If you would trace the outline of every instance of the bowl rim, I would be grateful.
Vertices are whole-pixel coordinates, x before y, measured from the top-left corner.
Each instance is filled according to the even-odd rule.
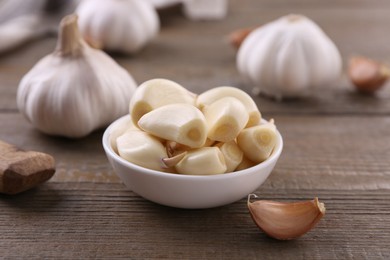
[[[137,171],[141,171],[147,174],[165,178],[179,179],[200,180],[216,180],[223,179],[236,178],[243,175],[247,175],[256,173],[256,170],[259,170],[268,166],[278,159],[283,149],[283,139],[278,129],[276,129],[278,140],[276,147],[269,158],[262,162],[252,167],[237,171],[222,174],[208,175],[195,175],[179,174],[164,172],[146,168],[135,164],[128,161],[119,156],[116,152],[114,152],[110,144],[109,139],[110,134],[113,128],[122,121],[130,116],[127,114],[117,119],[110,124],[103,133],[102,142],[103,147],[107,155],[114,159],[117,162],[129,168]],[[263,123],[269,122],[262,118],[261,121]]]

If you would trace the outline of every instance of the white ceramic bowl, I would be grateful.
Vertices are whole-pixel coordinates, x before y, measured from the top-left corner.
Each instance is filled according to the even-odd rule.
[[[256,190],[267,178],[273,169],[282,151],[283,145],[283,139],[278,131],[278,142],[271,156],[265,161],[253,167],[243,170],[225,174],[204,176],[184,175],[167,173],[149,169],[136,165],[123,159],[112,150],[109,140],[109,136],[111,132],[122,120],[126,120],[126,115],[111,124],[104,133],[103,138],[103,146],[110,163],[116,173],[127,187],[137,194],[153,202],[172,207],[196,209],[197,208],[208,208],[220,206],[232,203],[245,197]]]

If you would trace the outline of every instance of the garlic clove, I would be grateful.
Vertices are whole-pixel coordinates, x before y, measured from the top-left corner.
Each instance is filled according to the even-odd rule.
[[[387,65],[374,60],[359,56],[360,57],[352,57],[349,62],[348,75],[351,81],[358,91],[365,93],[372,93],[378,90],[385,84],[388,79],[390,75],[390,69]]]
[[[184,158],[180,162],[176,164],[175,168],[179,174],[195,175],[209,175],[220,174],[225,173],[227,168],[226,163],[224,157],[222,153],[218,147],[204,147],[188,151]]]
[[[250,96],[245,92],[237,88],[226,86],[220,86],[222,87],[217,87],[209,90],[203,93],[197,97],[196,102],[196,106],[203,111],[206,107],[218,100],[225,97],[232,97],[236,98],[242,102],[246,109],[248,114],[249,114],[249,118],[248,122],[246,126],[247,127],[253,126],[259,124],[261,119],[261,115],[258,108],[256,104]]]
[[[243,153],[235,141],[229,141],[231,142],[222,143],[218,143],[215,147],[219,147],[225,159],[226,164],[227,168],[226,172],[233,172],[241,163],[243,159]]]
[[[238,145],[244,153],[245,157],[254,162],[259,163],[267,159],[271,154],[276,144],[277,140],[276,128],[272,120],[265,124],[260,125],[247,128],[241,131],[237,138],[237,143]]]
[[[138,87],[135,92],[130,102],[130,114],[134,123],[137,124],[139,119],[145,114],[159,107],[170,104],[181,103],[189,104],[194,105],[196,96],[180,85],[170,80],[164,79],[153,79],[145,82]]]
[[[242,43],[247,37],[254,29],[255,28],[241,28],[243,29],[239,29],[232,32],[228,35],[228,40],[231,45],[237,50],[239,49]]]
[[[126,160],[133,163],[143,167],[155,170],[162,171],[167,171],[165,164],[162,161],[162,159],[167,157],[166,151],[164,145],[156,138],[140,130],[133,129],[135,130],[128,130],[122,135],[117,138],[117,146],[119,155]]]
[[[203,109],[203,112],[206,119],[208,130],[208,138],[212,140],[223,142],[228,142],[234,140],[237,136],[240,131],[245,127],[249,119],[249,115],[244,105],[238,99],[231,97],[225,97],[220,99],[219,99]]]
[[[290,240],[299,237],[303,235],[313,228],[324,215],[326,210],[324,204],[319,202],[318,197],[312,200],[300,202],[294,202],[290,203],[286,202],[280,202],[265,200],[259,200],[252,202],[249,200],[253,197],[258,197],[251,193],[248,197],[247,205],[252,218],[258,227],[271,237],[282,240]]]
[[[207,129],[206,120],[201,111],[192,105],[186,104],[170,104],[157,108],[142,116],[138,122],[138,126],[143,130],[155,136],[168,140],[174,141],[192,148],[197,148],[202,146],[205,144],[207,136]]]
[[[115,153],[116,152],[118,155],[117,144],[116,140],[119,136],[123,135],[127,130],[139,129],[132,123],[132,121],[129,115],[126,119],[121,121],[120,124],[117,124],[116,127],[111,130],[109,137],[109,141],[111,146]]]
[[[235,169],[235,171],[238,171],[243,170],[254,166],[258,163],[253,162],[244,156],[243,157],[241,161],[237,166]]]

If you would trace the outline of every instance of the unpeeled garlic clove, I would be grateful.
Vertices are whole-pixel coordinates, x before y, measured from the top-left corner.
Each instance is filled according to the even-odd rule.
[[[222,153],[218,147],[204,147],[188,151],[184,158],[178,163],[175,167],[178,173],[192,175],[209,175],[220,174],[225,173],[227,168],[226,163],[224,157]]]
[[[173,81],[165,79],[153,79],[145,82],[138,87],[132,97],[130,103],[130,114],[134,123],[137,124],[139,119],[145,114],[159,107],[170,104],[181,103],[195,105],[195,95],[177,83]]]
[[[222,87],[217,87],[204,92],[196,98],[196,106],[203,111],[206,107],[218,100],[225,97],[232,97],[236,98],[242,102],[246,109],[249,115],[249,119],[246,127],[254,126],[259,124],[261,119],[261,115],[258,108],[256,104],[249,94],[237,88],[226,86],[220,86]]]
[[[282,240],[290,240],[299,237],[303,235],[313,228],[324,215],[326,210],[324,204],[319,202],[318,197],[308,201],[287,203],[288,202],[280,202],[265,200],[259,200],[252,202],[249,200],[253,197],[258,197],[255,195],[250,193],[247,204],[252,218],[258,227],[271,237]]]
[[[205,144],[207,136],[207,127],[205,118],[201,111],[192,105],[186,104],[170,104],[158,108],[142,116],[138,122],[138,126],[143,130],[155,136],[168,140],[174,141],[192,148],[197,148],[201,147]]]
[[[203,110],[204,116],[205,116],[208,128],[208,138],[212,140],[223,142],[229,142],[235,139],[239,133],[246,125],[248,121],[249,116],[245,107],[242,102],[237,99],[233,97],[226,97],[219,99],[208,106]]]
[[[241,28],[243,29],[239,29],[232,32],[228,35],[228,40],[233,47],[237,50],[239,49],[242,43],[246,38],[254,29],[255,28]]]
[[[245,157],[254,162],[257,163],[263,162],[265,160],[270,156],[275,146],[277,141],[277,137],[276,128],[274,124],[272,119],[268,123],[260,125],[247,128],[241,131],[237,138],[237,143],[238,145],[244,153]]]
[[[374,60],[359,56],[360,57],[352,57],[349,62],[348,75],[351,81],[358,91],[365,93],[372,93],[376,91],[381,88],[388,79],[390,75],[390,69],[387,65]]]

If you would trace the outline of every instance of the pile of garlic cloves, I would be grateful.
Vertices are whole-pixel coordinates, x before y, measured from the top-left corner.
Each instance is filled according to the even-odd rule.
[[[261,115],[255,103],[249,95],[240,89],[224,86],[211,89],[199,95],[190,92],[175,82],[164,79],[154,79],[145,82],[138,87],[130,101],[130,117],[110,133],[110,142],[114,151],[123,158],[142,167],[165,172],[193,175],[204,175],[221,174],[244,169],[265,161],[272,153],[277,143],[277,132],[273,119],[266,123],[261,123]]]

